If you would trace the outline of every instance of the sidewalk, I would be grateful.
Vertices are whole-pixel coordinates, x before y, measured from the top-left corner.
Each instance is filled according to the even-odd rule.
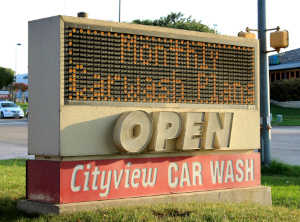
[[[18,146],[14,145],[6,144],[2,142],[0,144],[0,160],[9,159],[21,158],[24,159],[34,159],[35,156],[33,155],[28,155],[28,147],[26,146]]]

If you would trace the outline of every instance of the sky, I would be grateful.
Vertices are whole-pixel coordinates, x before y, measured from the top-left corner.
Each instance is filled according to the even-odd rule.
[[[119,22],[119,0],[53,0],[49,1],[39,0],[14,0],[8,1],[0,0],[0,6],[1,10],[0,17],[0,66],[17,70],[17,74],[23,74],[28,73],[28,22],[34,20],[60,15],[72,16],[76,17],[78,12],[88,12],[89,18]],[[139,19],[143,20],[148,19],[154,20],[167,15],[173,12],[182,12],[186,18],[191,15],[193,19],[195,19],[212,28],[216,25],[217,30],[221,35],[236,36],[239,31],[245,31],[246,26],[252,29],[257,29],[257,0],[152,0],[121,0],[121,22],[131,22],[132,20]],[[268,29],[275,28],[280,25],[281,30],[289,30],[289,47],[281,51],[282,52],[300,48],[300,43],[298,40],[300,35],[300,31],[298,27],[299,0],[266,0],[266,23]],[[21,46],[17,46],[20,42]]]

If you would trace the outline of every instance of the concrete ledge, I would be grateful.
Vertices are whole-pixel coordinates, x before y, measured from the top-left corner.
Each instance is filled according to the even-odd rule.
[[[206,191],[186,193],[174,194],[155,196],[121,199],[100,201],[82,202],[78,203],[58,204],[47,203],[30,201],[26,200],[22,200],[17,203],[17,209],[26,211],[29,213],[35,213],[46,214],[55,213],[53,214],[71,213],[86,210],[95,210],[101,208],[108,207],[112,207],[134,205],[141,205],[161,203],[184,202],[202,201],[217,202],[227,202],[236,203],[248,201],[252,203],[256,203],[262,205],[272,205],[271,191],[271,187],[261,186],[256,187],[252,187],[220,190]]]
[[[289,101],[281,102],[274,100],[270,100],[271,103],[278,105],[282,107],[293,108],[300,108],[300,101]]]

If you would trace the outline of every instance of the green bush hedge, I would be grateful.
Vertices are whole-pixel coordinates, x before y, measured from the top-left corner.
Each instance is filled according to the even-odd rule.
[[[279,102],[286,101],[300,101],[300,80],[299,78],[297,79],[288,79],[280,80],[275,82],[270,85],[270,97],[272,100],[281,101]]]

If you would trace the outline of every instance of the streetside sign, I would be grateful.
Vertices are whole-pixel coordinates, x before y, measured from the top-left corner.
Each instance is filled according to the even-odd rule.
[[[141,158],[125,159],[117,159],[90,161],[68,161],[64,162],[52,161],[32,161],[28,163],[28,170],[33,172],[36,176],[29,181],[27,185],[27,195],[29,200],[38,201],[45,201],[55,203],[68,203],[133,197],[190,192],[209,190],[232,188],[260,186],[260,157],[258,153],[251,154],[217,155],[209,155],[177,157]],[[40,171],[46,171],[49,167],[55,170],[46,174],[41,174]],[[60,186],[55,181],[61,181]]]
[[[29,160],[27,167],[27,200],[55,203],[67,203],[169,194],[221,189],[260,186],[260,155],[253,150],[260,149],[260,130],[258,55],[258,40],[240,38],[190,31],[137,25],[63,16],[53,17],[29,22],[29,68],[31,89],[29,93],[31,118],[29,122],[29,154],[36,156],[35,160]]]
[[[0,91],[0,99],[9,99],[9,91]]]

